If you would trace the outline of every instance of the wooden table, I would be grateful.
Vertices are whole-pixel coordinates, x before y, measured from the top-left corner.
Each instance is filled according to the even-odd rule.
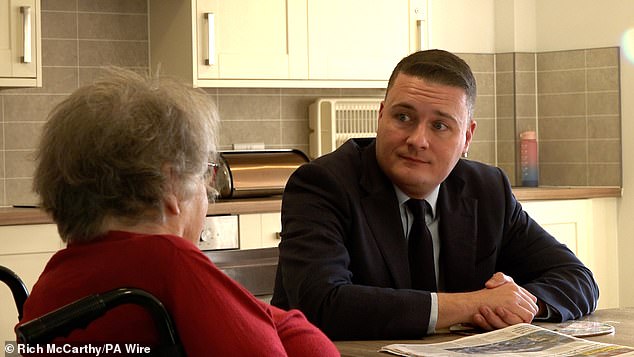
[[[615,327],[615,333],[601,336],[586,337],[586,339],[598,342],[615,344],[634,347],[634,308],[619,308],[613,309],[596,310],[592,315],[583,317],[582,320],[605,322],[609,323]],[[435,343],[448,341],[463,337],[462,335],[447,333],[429,336],[419,340],[383,340],[361,341],[335,341],[335,344],[339,350],[342,356],[388,356],[388,354],[377,352],[381,347],[387,345],[397,343]]]

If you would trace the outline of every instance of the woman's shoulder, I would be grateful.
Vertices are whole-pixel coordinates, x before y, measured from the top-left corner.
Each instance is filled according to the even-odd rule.
[[[99,254],[98,250],[110,256],[117,252],[122,261],[126,261],[131,265],[136,265],[143,269],[143,266],[151,266],[153,270],[175,273],[175,267],[212,266],[211,262],[200,250],[195,244],[177,235],[168,234],[139,233],[120,231],[110,231],[103,239],[95,243],[92,249],[95,254]]]

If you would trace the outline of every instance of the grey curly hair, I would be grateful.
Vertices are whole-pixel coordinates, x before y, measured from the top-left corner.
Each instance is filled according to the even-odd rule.
[[[190,87],[168,78],[148,79],[128,70],[110,68],[105,77],[77,90],[53,109],[44,128],[37,152],[37,159],[33,187],[40,198],[40,205],[53,217],[63,241],[68,242],[88,241],[103,233],[105,219],[114,218],[130,223],[162,219],[164,215],[162,200],[168,189],[187,199],[191,194],[194,181],[204,174],[207,167],[206,163],[215,156],[218,119],[214,105],[204,91]]]

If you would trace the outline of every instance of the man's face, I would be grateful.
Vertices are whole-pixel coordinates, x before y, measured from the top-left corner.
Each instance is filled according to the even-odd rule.
[[[469,116],[465,91],[461,88],[433,83],[421,78],[400,73],[389,90],[386,98],[381,104],[379,113],[376,144],[377,160],[382,169],[395,185],[410,197],[424,198],[447,177],[459,159],[462,153],[467,151],[477,124]]]

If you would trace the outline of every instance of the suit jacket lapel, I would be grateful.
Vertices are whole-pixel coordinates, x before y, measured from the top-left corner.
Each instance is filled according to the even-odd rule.
[[[403,233],[399,206],[393,186],[380,169],[376,160],[375,143],[371,143],[362,153],[362,163],[360,183],[368,195],[361,197],[361,204],[366,216],[366,220],[373,234],[369,239],[374,239],[382,253],[383,257],[393,279],[395,288],[411,288],[411,283],[407,250],[407,243]]]
[[[441,184],[438,202],[438,209],[440,214],[439,231],[441,244],[439,262],[441,273],[441,279],[444,291],[453,292],[472,290],[475,279],[476,239],[476,231],[477,201],[469,197],[463,197],[463,188],[465,184],[463,180],[453,173]]]

